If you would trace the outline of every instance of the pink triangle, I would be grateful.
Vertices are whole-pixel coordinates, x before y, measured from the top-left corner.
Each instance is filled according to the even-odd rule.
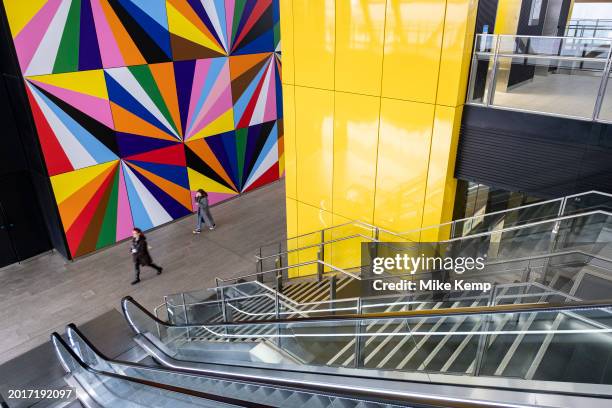
[[[35,53],[48,30],[54,16],[62,3],[62,0],[49,0],[38,12],[20,32],[15,36],[14,41],[15,46],[21,66],[22,72],[26,72]]]
[[[52,94],[65,102],[112,129],[114,125],[109,101],[107,100],[48,84],[31,79],[29,79],[30,82]]]

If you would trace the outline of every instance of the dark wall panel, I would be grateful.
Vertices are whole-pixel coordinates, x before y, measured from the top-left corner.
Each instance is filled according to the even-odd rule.
[[[472,106],[465,106],[461,129],[456,170],[456,177],[514,191],[521,191],[543,197],[556,197],[593,189],[612,193],[612,126],[585,121]]]
[[[2,4],[0,2],[0,122],[2,126],[0,133],[0,200],[4,213],[3,217],[9,219],[2,221],[7,225],[13,225],[4,238],[11,238],[11,245],[17,253],[17,260],[22,260],[54,248],[64,255],[68,256],[64,235],[46,170],[43,161],[29,106],[26,99],[23,79],[20,72],[6,21]],[[0,264],[12,263],[15,259],[2,258]]]

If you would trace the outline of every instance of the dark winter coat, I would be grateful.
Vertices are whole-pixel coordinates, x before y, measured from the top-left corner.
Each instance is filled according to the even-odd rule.
[[[152,263],[152,259],[149,253],[148,249],[148,245],[145,237],[142,236],[138,239],[132,238],[132,255],[134,263],[137,263],[144,266],[150,265]]]

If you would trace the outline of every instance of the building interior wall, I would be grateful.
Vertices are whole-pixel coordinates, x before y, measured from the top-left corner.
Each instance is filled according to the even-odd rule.
[[[71,256],[80,256],[129,237],[134,226],[147,230],[192,213],[194,191],[200,188],[207,190],[214,204],[278,179],[283,171],[282,106],[281,102],[279,9],[277,0],[215,0],[207,2],[180,0],[4,0],[4,6],[48,174]]]
[[[287,200],[288,236],[296,236],[352,220],[359,220],[394,231],[403,232],[451,220],[456,183],[453,175],[461,113],[464,102],[477,8],[476,0],[380,0],[348,1],[322,0],[280,0],[283,53],[282,81],[284,104],[286,187]],[[414,240],[438,240],[443,231],[433,229],[411,235]]]

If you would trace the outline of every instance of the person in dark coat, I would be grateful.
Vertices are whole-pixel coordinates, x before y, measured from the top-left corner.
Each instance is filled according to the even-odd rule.
[[[197,211],[197,222],[196,229],[192,231],[195,234],[200,234],[201,232],[202,220],[206,226],[207,225],[210,230],[215,230],[216,225],[209,208],[208,194],[202,188],[196,191],[195,200],[198,208]]]
[[[141,229],[137,228],[133,228],[133,237],[131,247],[131,251],[135,269],[135,280],[130,284],[134,285],[140,282],[140,266],[148,266],[157,270],[158,275],[162,274],[163,268],[154,263],[149,253],[146,238]]]

